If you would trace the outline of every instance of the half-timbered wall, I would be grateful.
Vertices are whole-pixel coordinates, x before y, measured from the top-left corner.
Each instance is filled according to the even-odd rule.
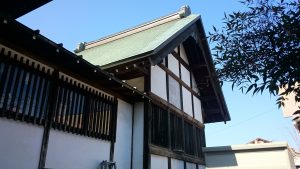
[[[143,152],[144,144],[144,103],[140,102],[138,102],[134,104],[134,108],[133,127],[133,132],[132,151],[132,169],[139,169],[143,168],[143,160],[144,150]]]
[[[168,102],[178,109],[200,122],[203,123],[200,96],[194,77],[190,70],[190,68],[184,47],[180,45],[165,58],[162,63],[151,67],[151,92],[162,99]]]

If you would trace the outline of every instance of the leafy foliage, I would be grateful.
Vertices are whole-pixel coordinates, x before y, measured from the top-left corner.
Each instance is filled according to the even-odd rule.
[[[279,106],[283,105],[284,96],[292,92],[296,92],[296,101],[300,102],[300,83],[295,83],[300,81],[300,0],[289,1],[281,0],[244,0],[240,2],[248,7],[246,11],[239,11],[228,14],[224,13],[224,26],[219,30],[213,26],[213,32],[209,32],[209,39],[216,44],[214,50],[215,62],[218,74],[222,81],[227,81],[232,82],[232,87],[237,87],[242,91],[247,93],[251,91],[255,94],[266,90],[275,95],[279,95],[279,87],[284,87],[286,90],[280,94],[277,103]]]

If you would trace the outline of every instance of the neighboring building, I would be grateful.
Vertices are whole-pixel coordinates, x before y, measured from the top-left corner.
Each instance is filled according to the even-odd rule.
[[[263,143],[251,144],[237,145],[218,147],[207,147],[203,150],[205,154],[206,164],[206,169],[296,169],[294,162],[293,155],[288,146],[286,142],[272,142],[270,143]]]
[[[201,147],[205,147],[204,124],[231,120],[226,105],[215,71],[201,20],[199,15],[190,15],[189,7],[183,7],[180,11],[145,24],[93,42],[80,44],[77,50],[77,55],[39,34],[38,30],[32,30],[14,19],[48,2],[42,0],[24,1],[0,1],[0,81],[0,168],[11,169],[23,168],[38,169],[48,168],[59,169],[95,169],[105,161],[115,162],[118,169],[200,169],[206,167]]]
[[[292,118],[293,123],[295,127],[299,132],[300,130],[300,102],[296,102],[295,99],[295,93],[291,92],[290,94],[286,95],[283,96],[285,100],[283,101],[284,105],[283,107],[282,105],[283,116],[286,117]],[[280,88],[279,93],[283,93],[286,89],[282,88]],[[298,86],[298,83],[296,83],[295,86]]]

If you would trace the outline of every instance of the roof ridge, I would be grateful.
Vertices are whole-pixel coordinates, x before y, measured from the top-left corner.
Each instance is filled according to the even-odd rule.
[[[190,7],[188,5],[184,5],[176,12],[168,15],[151,21],[134,27],[120,32],[94,41],[88,42],[83,42],[79,43],[77,47],[74,51],[76,53],[78,53],[86,49],[87,49],[104,44],[132,35],[143,31],[157,26],[161,25],[165,23],[179,19],[184,18],[190,15],[191,13]]]

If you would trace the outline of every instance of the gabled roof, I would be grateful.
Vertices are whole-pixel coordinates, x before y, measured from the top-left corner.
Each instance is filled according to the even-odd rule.
[[[179,11],[175,13],[155,20],[121,32],[95,41],[80,44],[78,48],[74,51],[79,55],[83,55],[84,59],[85,59],[94,64],[102,66],[120,62],[124,62],[132,61],[136,59],[141,59],[142,57],[146,57],[158,51],[166,44],[198,20],[199,20],[199,15],[189,15],[190,11],[188,7],[184,6]]]
[[[191,70],[195,78],[201,97],[201,102],[205,112],[204,119],[205,123],[225,121],[230,121],[230,116],[225,101],[215,70],[201,19],[199,15],[190,14],[190,10],[188,6],[184,6],[177,12],[172,14],[124,31],[95,41],[80,44],[75,51],[78,55],[82,55],[84,59],[95,65],[97,65],[109,72],[122,79],[127,79],[147,75],[145,68],[159,63],[180,44],[183,44],[189,61]]]

